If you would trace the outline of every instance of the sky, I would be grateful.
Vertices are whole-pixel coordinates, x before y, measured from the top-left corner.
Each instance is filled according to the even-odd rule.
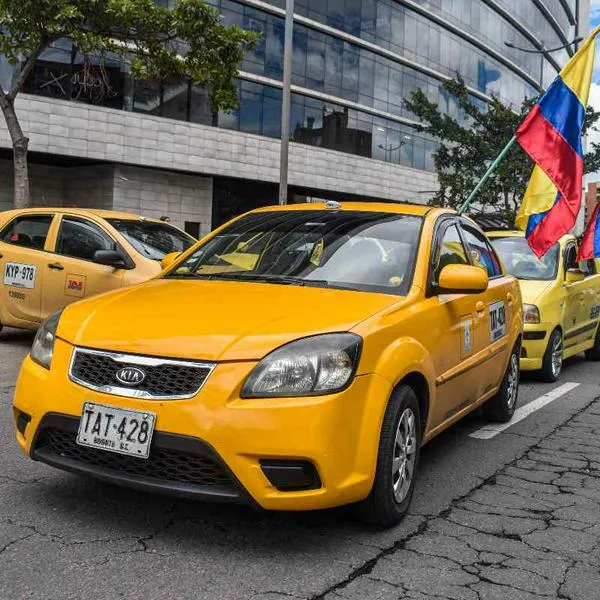
[[[600,52],[597,46],[596,53],[594,71],[592,84],[590,92],[589,104],[594,107],[595,110],[600,111]],[[600,0],[592,0],[590,4],[590,30],[600,24]],[[597,143],[600,143],[600,131],[596,131],[589,134],[589,139]],[[599,174],[597,173],[593,175],[593,179],[597,180]]]

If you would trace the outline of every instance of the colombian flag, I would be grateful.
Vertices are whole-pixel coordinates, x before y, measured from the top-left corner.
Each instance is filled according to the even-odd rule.
[[[583,238],[579,252],[578,261],[591,260],[589,259],[600,258],[600,204],[597,204]]]
[[[573,228],[581,205],[583,168],[583,157],[581,134],[589,94],[595,51],[595,37],[600,31],[599,25],[562,70],[518,128],[516,134],[517,141],[536,163],[516,220],[517,226],[525,231],[530,246],[536,255],[540,257],[565,234]]]

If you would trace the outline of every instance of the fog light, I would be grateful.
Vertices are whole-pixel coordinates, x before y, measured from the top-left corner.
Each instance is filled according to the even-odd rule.
[[[26,428],[28,424],[31,420],[31,416],[17,409],[14,409],[15,415],[15,422],[17,430],[20,434],[24,436]]]
[[[316,469],[314,465],[309,461],[297,460],[268,460],[264,459],[259,461],[262,471],[272,485],[280,491],[296,491],[311,490],[320,488],[322,484]]]

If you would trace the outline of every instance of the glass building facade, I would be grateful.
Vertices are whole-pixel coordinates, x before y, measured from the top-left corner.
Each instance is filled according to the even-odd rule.
[[[291,117],[292,141],[433,172],[436,140],[416,131],[414,117],[403,106],[404,99],[419,88],[446,113],[457,116],[457,106],[442,89],[443,81],[460,73],[470,89],[473,100],[483,105],[494,95],[516,106],[549,83],[574,50],[562,50],[544,55],[527,53],[507,46],[506,41],[523,48],[554,48],[572,40],[578,32],[576,21],[579,0],[296,0],[293,48],[293,91]],[[131,79],[127,65],[108,55],[85,60],[69,41],[60,41],[42,55],[28,82],[26,92],[278,138],[280,134],[284,32],[285,0],[206,0],[220,12],[225,25],[237,25],[263,34],[257,48],[244,58],[237,83],[241,106],[233,113],[211,113],[206,90],[188,81],[140,82]],[[158,0],[167,7],[170,0]]]

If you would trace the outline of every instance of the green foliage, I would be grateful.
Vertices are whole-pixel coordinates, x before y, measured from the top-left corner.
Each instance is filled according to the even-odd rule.
[[[22,64],[20,75],[15,76],[11,90],[3,90],[12,100],[21,89],[38,56],[52,43],[60,38],[69,38],[82,55],[111,52],[130,63],[132,75],[140,79],[164,79],[172,77],[187,77],[210,88],[213,108],[229,110],[237,105],[235,81],[238,66],[245,52],[258,41],[257,34],[235,27],[226,27],[221,24],[218,12],[200,0],[178,0],[171,10],[158,5],[152,0],[0,0],[0,22],[3,33],[0,37],[0,50],[13,65]]]
[[[482,109],[481,102],[474,101],[461,77],[443,83],[443,89],[455,99],[461,116],[457,119],[442,113],[436,104],[429,101],[421,90],[412,93],[410,98],[404,101],[406,108],[415,114],[422,124],[418,129],[437,137],[442,143],[434,158],[440,185],[440,189],[430,201],[432,205],[456,208],[467,198],[489,166],[508,142],[537,99],[527,99],[517,108],[502,103],[499,99],[494,97],[486,109]],[[472,208],[472,212],[492,210],[513,218],[519,206],[531,174],[533,163],[518,144],[514,144],[496,172],[482,188]],[[593,143],[590,151],[584,156],[585,172],[593,172],[600,169],[600,145]],[[600,114],[588,106],[584,126],[584,135],[600,118]]]

